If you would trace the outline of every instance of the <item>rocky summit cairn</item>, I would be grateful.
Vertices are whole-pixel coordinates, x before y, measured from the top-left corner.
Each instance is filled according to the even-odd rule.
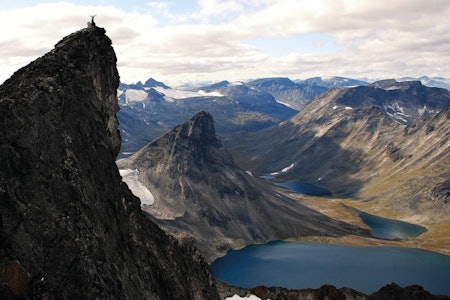
[[[139,201],[122,182],[115,162],[121,143],[116,116],[118,109],[116,90],[119,84],[119,77],[116,67],[116,56],[104,29],[92,26],[65,37],[47,54],[18,71],[0,87],[0,228],[0,299],[166,299],[219,299],[206,263],[191,246],[178,244],[145,216],[140,209]]]

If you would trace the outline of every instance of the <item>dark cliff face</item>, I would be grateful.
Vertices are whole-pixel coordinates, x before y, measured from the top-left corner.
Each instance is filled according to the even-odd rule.
[[[91,27],[77,32],[61,40],[52,51],[18,71],[0,87],[0,265],[11,274],[0,274],[0,296],[18,298],[26,295],[38,299],[46,294],[54,298],[145,299],[218,299],[206,264],[193,248],[178,244],[142,214],[138,200],[121,181],[115,162],[120,146],[120,137],[117,127],[116,113],[118,109],[116,92],[119,82],[115,53],[103,28]]]

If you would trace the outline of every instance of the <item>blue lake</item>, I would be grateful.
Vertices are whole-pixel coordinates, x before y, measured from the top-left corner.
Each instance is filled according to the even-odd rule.
[[[355,209],[358,213],[361,219],[370,229],[373,236],[385,239],[402,239],[408,237],[415,237],[427,231],[425,227],[401,221],[379,217],[365,212],[360,211]],[[295,180],[284,182],[273,182],[274,176],[267,175],[269,176],[260,176],[272,182],[272,184],[286,188],[296,193],[313,196],[332,196],[331,192],[325,189],[315,185]]]
[[[313,196],[331,196],[332,194],[331,192],[325,189],[315,185],[295,180],[291,181],[283,182],[271,182],[275,185],[283,187],[288,189],[296,193],[298,193]]]
[[[332,284],[339,288],[347,286],[368,294],[375,292],[384,285],[395,282],[402,286],[417,284],[421,285],[432,293],[450,295],[450,256],[419,249],[396,247],[359,247],[317,243],[302,243],[277,241],[266,244],[249,246],[240,250],[229,251],[227,255],[216,260],[211,266],[212,273],[219,279],[230,284],[247,288],[263,285],[270,286],[279,286],[293,289],[306,288],[317,288],[324,284]]]
[[[384,218],[364,212],[359,211],[359,216],[366,225],[370,227],[371,234],[376,237],[380,238],[389,239],[400,239],[408,237],[415,237],[427,231],[425,227],[401,221],[390,219]]]

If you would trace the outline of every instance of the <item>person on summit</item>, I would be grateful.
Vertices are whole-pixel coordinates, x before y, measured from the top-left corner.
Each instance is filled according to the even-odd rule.
[[[91,19],[91,22],[88,22],[88,27],[95,27],[96,25],[94,19],[96,15],[90,15]]]

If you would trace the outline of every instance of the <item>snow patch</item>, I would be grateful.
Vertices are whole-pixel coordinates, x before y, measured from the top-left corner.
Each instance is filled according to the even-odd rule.
[[[401,89],[401,87],[399,86],[392,86],[384,88],[384,89],[388,91],[397,90]]]
[[[131,89],[127,89],[124,93],[125,93],[125,99],[126,103],[131,102],[140,102],[146,100],[148,96],[147,92],[144,90]]]
[[[118,171],[122,177],[123,182],[125,182],[133,193],[133,194],[139,198],[141,202],[141,206],[152,205],[154,204],[154,197],[152,193],[138,180],[139,173],[138,169],[122,169]]]
[[[294,167],[294,163],[291,164],[291,165],[287,167],[282,169],[281,172],[284,173],[288,171]]]
[[[347,106],[346,105],[345,110],[352,110],[354,108]]]
[[[286,167],[279,171],[271,173],[269,174],[275,176],[281,173],[284,173],[288,171],[293,168],[295,164],[293,162],[292,164],[287,167]]]
[[[212,92],[206,92],[202,90],[199,90],[197,93],[198,95],[203,96],[208,96],[223,97],[224,95],[219,92],[216,91]]]
[[[247,170],[246,172],[245,170],[245,173],[253,177],[253,173],[252,172]]]
[[[162,87],[155,87],[154,89],[161,93],[162,93],[166,96],[165,100],[169,102],[174,102],[174,100],[178,100],[183,99],[195,97],[204,97],[208,96],[223,97],[224,95],[218,92],[206,92],[202,90],[196,91],[189,91],[177,89],[166,89]]]
[[[277,100],[276,102],[291,108],[293,107],[289,104],[285,102],[279,101]]]
[[[426,107],[426,105],[424,105],[424,106],[421,110],[419,107],[418,112],[420,116],[423,116],[426,112],[434,114],[438,113],[438,111],[432,110]]]
[[[225,300],[260,300],[262,299],[252,294],[250,296],[246,297],[241,297],[237,295],[233,295],[235,296],[225,298]],[[270,300],[269,298],[268,300]]]

